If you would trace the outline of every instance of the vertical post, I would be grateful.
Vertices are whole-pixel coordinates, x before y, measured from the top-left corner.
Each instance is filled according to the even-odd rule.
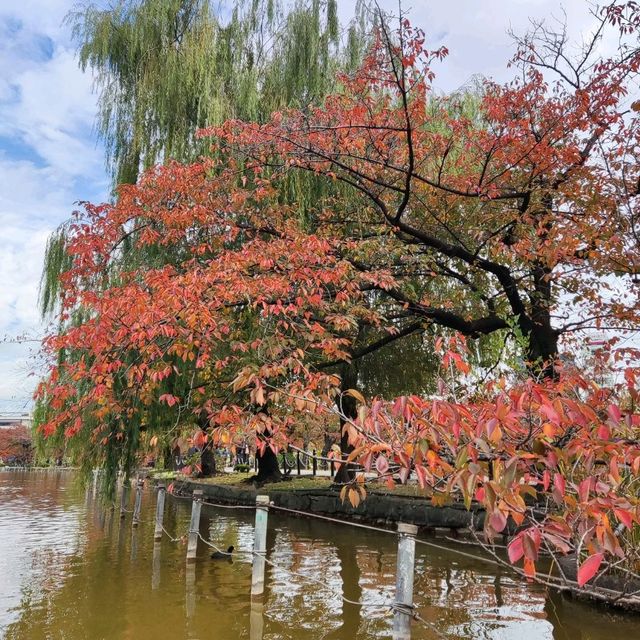
[[[316,451],[315,448],[312,452],[312,476],[315,477],[317,473],[317,464]]]
[[[129,482],[124,478],[121,490],[120,511],[120,517],[121,519],[125,518],[126,512],[126,505],[128,501]]]
[[[157,494],[156,515],[154,535],[154,540],[157,541],[162,540],[163,526],[164,508],[166,489],[164,484],[159,484],[157,487]]]
[[[301,474],[301,466],[300,451],[296,451],[297,474],[299,477]]]
[[[142,498],[142,494],[144,483],[144,479],[138,478],[136,485],[136,492],[134,509],[132,523],[132,527],[137,527],[140,521],[141,502]]]
[[[151,586],[152,590],[158,590],[160,583],[161,553],[161,543],[155,542],[153,547],[152,566],[152,577]]]
[[[261,597],[264,591],[264,586],[266,543],[269,502],[269,497],[265,495],[258,495],[256,498],[256,511],[254,541],[254,551],[252,573],[251,595],[252,599]]]
[[[250,618],[250,640],[263,640],[264,632],[263,603],[258,601],[251,601]]]
[[[193,562],[196,558],[198,538],[201,507],[203,494],[202,490],[194,490],[192,494],[193,498],[187,550],[187,562]]]
[[[398,542],[396,588],[396,605],[400,605],[401,609],[395,609],[393,625],[393,640],[408,640],[411,636],[411,612],[413,604],[413,590],[415,555],[415,537],[417,533],[417,526],[400,522],[397,527],[399,538]]]
[[[330,477],[333,478],[335,474],[335,468],[334,461],[335,460],[331,459],[330,464]]]
[[[98,477],[99,471],[97,468],[93,469],[93,480],[92,489],[93,497],[95,498],[97,493],[98,483]]]

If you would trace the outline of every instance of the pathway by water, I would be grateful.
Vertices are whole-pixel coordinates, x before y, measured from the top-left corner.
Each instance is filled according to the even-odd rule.
[[[186,567],[184,545],[164,539],[160,545],[153,545],[153,493],[145,490],[141,526],[133,531],[130,513],[122,522],[117,511],[103,510],[77,486],[71,472],[0,472],[0,637],[9,640],[150,640],[179,639],[346,640],[390,637],[391,618],[386,611],[343,604],[340,595],[359,602],[378,602],[393,598],[396,552],[395,537],[312,520],[294,519],[275,513],[269,514],[268,557],[283,567],[324,580],[326,588],[277,568],[269,568],[262,615],[252,612],[249,598],[251,570],[247,563],[209,560],[209,550],[202,545],[195,566]],[[421,616],[435,624],[447,638],[518,640],[630,640],[640,637],[640,617],[621,616],[556,596],[507,573],[497,573],[495,567],[444,552],[437,554],[418,546],[415,600]],[[231,544],[241,551],[250,550],[253,540],[253,512],[203,508],[201,533],[225,548]],[[188,529],[189,502],[168,500],[165,525],[169,532],[182,534]],[[427,640],[435,637],[431,631],[415,623],[413,640]]]

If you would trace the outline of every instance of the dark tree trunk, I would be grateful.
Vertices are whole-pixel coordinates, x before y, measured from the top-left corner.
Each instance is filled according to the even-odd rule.
[[[266,446],[262,455],[258,449],[256,455],[258,463],[258,473],[252,480],[261,484],[268,482],[276,482],[282,480],[282,473],[280,469],[277,456],[269,446]]]
[[[526,355],[530,373],[537,377],[552,378],[556,376],[556,363],[558,356],[558,332],[552,328],[551,309],[553,299],[552,282],[552,269],[544,261],[534,261],[531,273],[533,289],[530,294],[531,306],[530,318],[520,319],[520,324],[524,334],[528,340],[528,347]],[[543,198],[543,203],[547,212],[552,210],[553,202],[552,197],[548,195]],[[540,240],[545,240],[552,227],[548,223]]]
[[[201,477],[210,477],[216,474],[215,456],[214,456],[212,444],[211,442],[207,442],[201,453]]]
[[[529,370],[535,377],[552,378],[556,377],[556,362],[558,355],[558,337],[557,333],[551,326],[551,322],[544,322],[533,326],[528,334],[528,349],[526,354]]]
[[[264,432],[256,434],[257,441],[260,443],[264,442],[266,445],[262,454],[259,448],[256,449],[256,457],[258,464],[258,474],[251,479],[257,483],[262,484],[269,482],[279,482],[283,477],[278,462],[277,456],[269,445],[271,438],[271,432],[266,428]],[[266,414],[269,412],[263,407],[257,408],[257,413],[262,413]]]
[[[168,444],[162,448],[162,465],[165,470],[175,470],[175,462],[171,446],[172,445]]]
[[[341,394],[337,401],[340,414],[340,447],[342,459],[346,459],[354,448],[349,442],[348,433],[344,428],[348,421],[357,418],[357,401],[353,396],[344,394],[348,389],[357,389],[358,379],[357,364],[353,363],[345,363],[341,368]],[[349,482],[355,478],[355,467],[351,464],[342,464],[338,470],[335,477],[335,483],[340,484],[344,484]]]
[[[321,457],[327,457],[332,447],[336,441],[335,437],[331,434],[324,433],[324,444],[322,449],[320,453]]]

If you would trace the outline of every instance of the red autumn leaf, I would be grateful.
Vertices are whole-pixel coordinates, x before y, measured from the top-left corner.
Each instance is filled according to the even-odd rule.
[[[180,399],[171,394],[162,394],[159,398],[159,402],[164,402],[170,407],[174,406],[179,400]]]
[[[584,503],[588,501],[591,484],[591,478],[586,478],[580,482],[578,486],[578,496],[581,502]]]
[[[597,553],[588,557],[580,566],[577,573],[577,581],[580,587],[584,586],[588,582],[597,574],[604,557],[604,553]]]
[[[630,530],[633,526],[633,518],[632,514],[628,511],[623,509],[614,509],[614,513],[617,519],[621,522]]]
[[[619,407],[612,404],[607,407],[607,413],[612,422],[616,424],[620,422],[622,418],[622,413]]]
[[[564,476],[559,473],[554,473],[554,487],[556,488],[560,495],[564,497],[566,488]]]

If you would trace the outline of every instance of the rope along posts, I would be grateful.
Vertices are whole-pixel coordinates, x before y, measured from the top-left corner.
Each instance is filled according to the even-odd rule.
[[[281,507],[271,503],[268,496],[257,496],[255,505],[227,505],[207,502],[203,500],[203,491],[195,490],[192,495],[192,509],[188,535],[187,563],[191,563],[196,560],[198,540],[223,556],[228,556],[252,564],[252,578],[251,597],[254,602],[260,602],[264,593],[265,583],[265,569],[267,565],[288,575],[298,577],[333,591],[326,581],[305,573],[293,570],[266,557],[266,536],[268,520],[268,513],[270,509],[301,516],[305,516],[367,530],[398,536],[398,548],[396,594],[395,601],[390,599],[376,602],[365,602],[352,600],[339,593],[334,593],[342,602],[360,607],[390,611],[394,614],[393,640],[405,640],[410,638],[412,619],[426,626],[439,638],[445,638],[441,631],[432,623],[419,616],[413,603],[413,584],[415,553],[415,544],[419,543],[450,551],[449,547],[416,539],[417,526],[400,523],[396,532],[384,528],[347,521],[308,512]],[[202,504],[225,509],[250,509],[256,511],[256,520],[253,550],[231,554],[213,542],[204,538],[199,531],[201,508]],[[161,524],[161,531],[173,542],[184,540],[184,536],[173,538]],[[484,559],[472,554],[461,552],[461,554],[476,559]],[[175,495],[183,499],[189,499],[188,495]],[[158,526],[157,511],[155,525]],[[486,559],[493,564],[498,564],[491,560]]]

